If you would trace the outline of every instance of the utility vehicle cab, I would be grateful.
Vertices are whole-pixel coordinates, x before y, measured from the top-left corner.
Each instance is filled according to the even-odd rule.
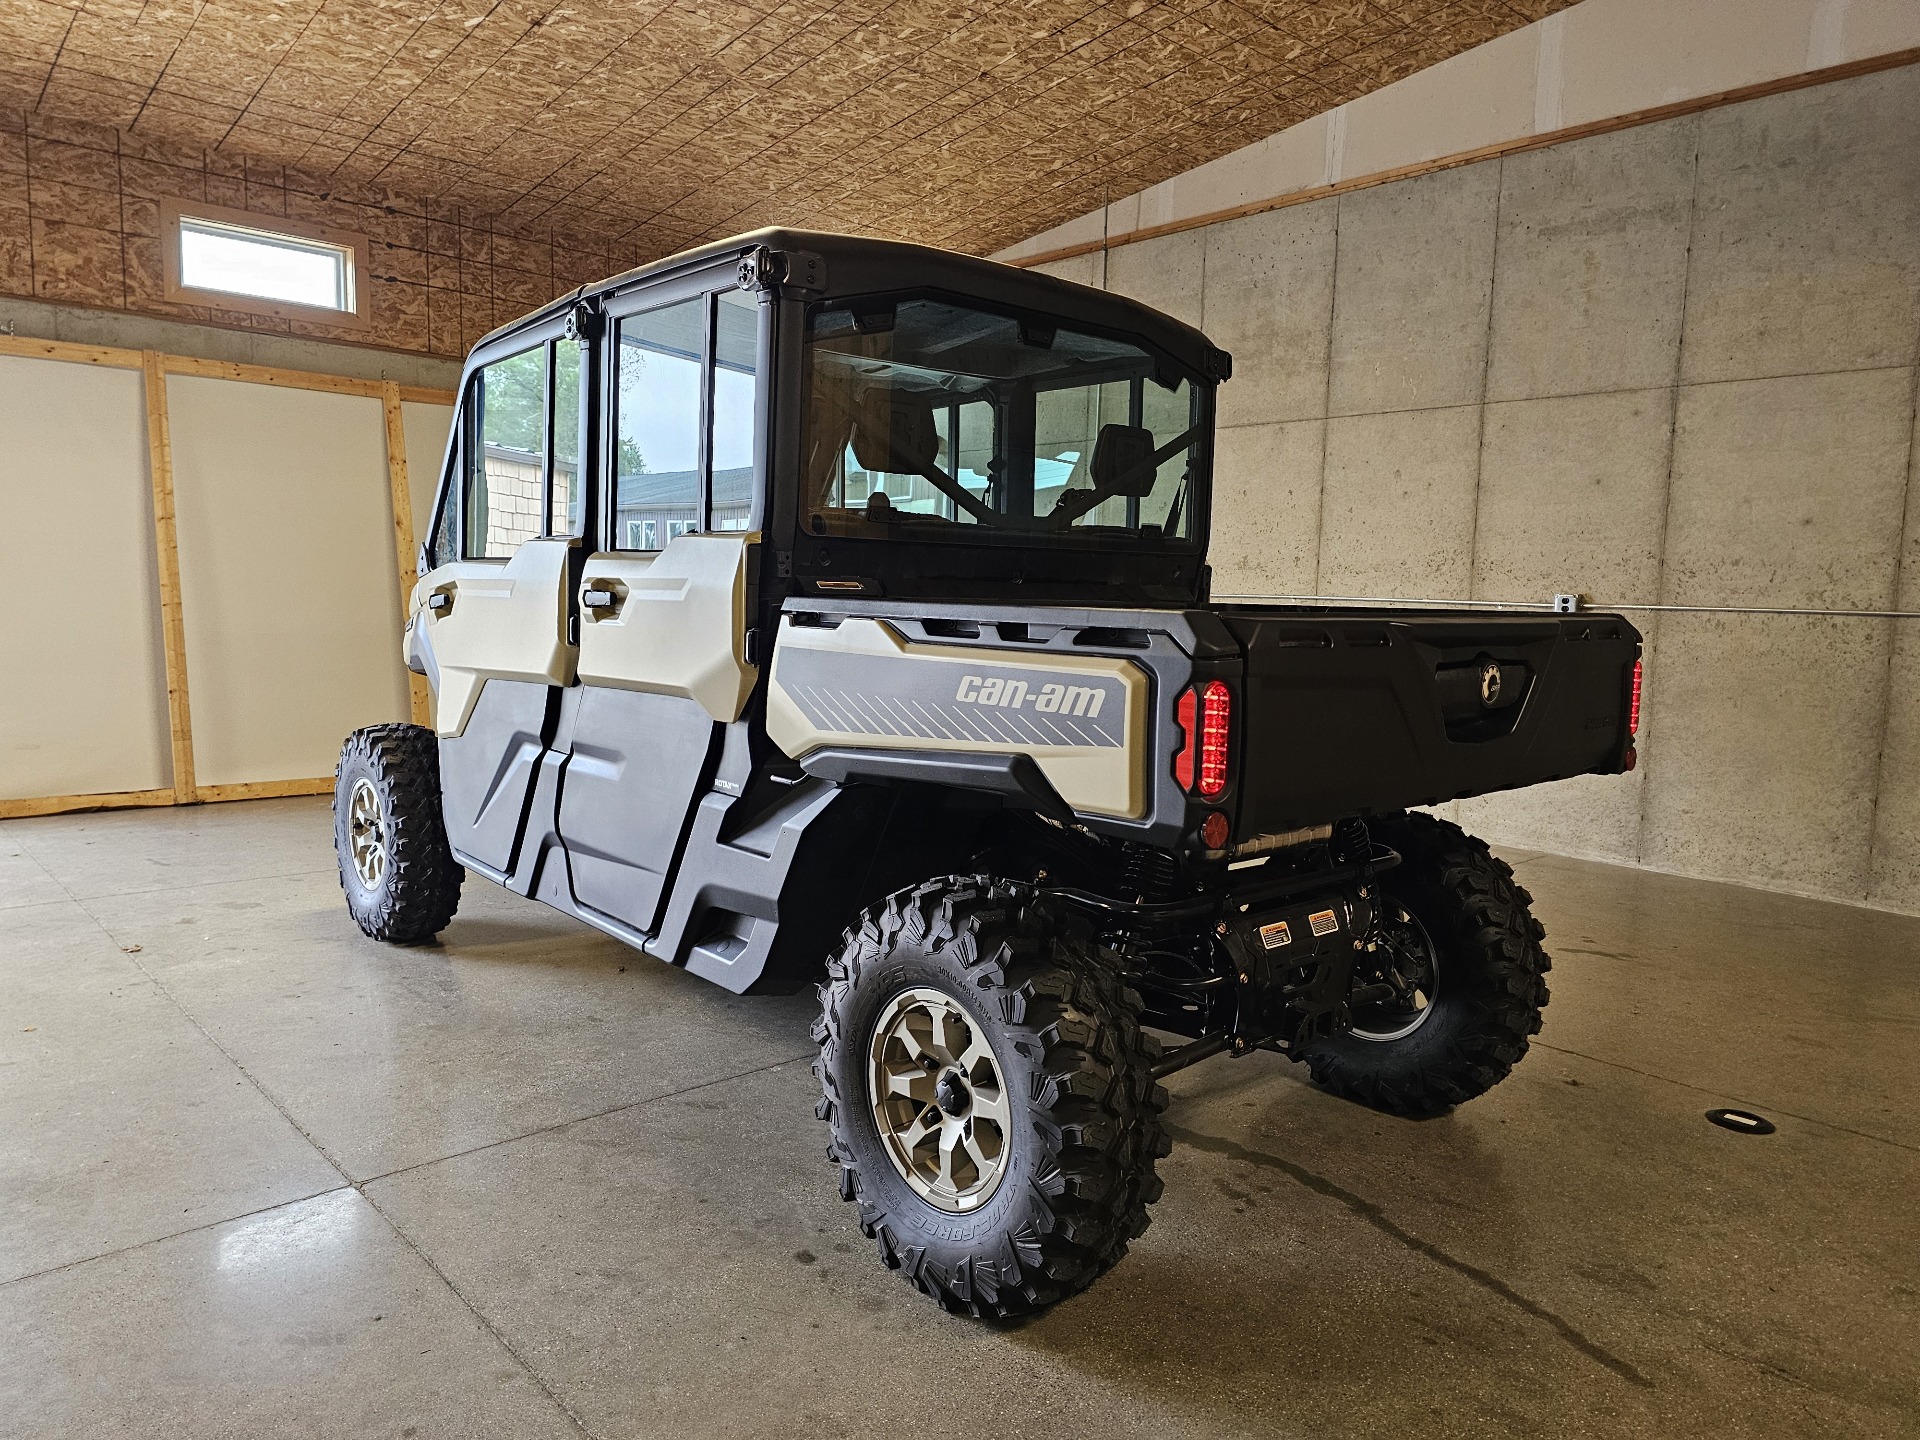
[[[899,665],[887,704],[836,682],[887,657],[850,655],[816,612],[781,613],[789,600],[869,598],[1181,609],[1203,591],[1213,389],[1230,362],[1195,331],[1132,302],[996,264],[911,245],[768,230],[592,286],[486,338],[472,354],[408,631],[408,662],[432,681],[448,837],[463,863],[744,989],[755,916],[688,893],[670,916],[668,882],[679,862],[703,868],[694,812],[705,795],[728,807],[772,764],[781,799],[803,773],[783,764],[852,740],[887,764],[956,753],[941,783],[1023,799],[1039,771],[1049,791],[1085,798],[1090,815],[1173,839],[1188,817],[1178,794],[1158,817],[1121,735],[1147,685],[1139,666],[1089,657],[1133,645],[1123,626],[1076,625],[1066,648],[1013,619],[998,634],[1023,652],[1066,650],[1058,664],[949,678],[945,666]],[[795,683],[770,696],[760,677],[796,629]],[[981,765],[1015,735],[1026,765]]]
[[[1122,298],[977,259],[889,242],[771,229],[690,252],[584,289],[488,337],[473,351],[407,627],[406,656],[435,692],[434,729],[384,724],[349,736],[336,781],[336,841],[349,908],[367,935],[407,943],[433,937],[454,915],[464,867],[738,992],[821,980],[821,1106],[845,1195],[885,1259],[946,1306],[1002,1316],[1042,1307],[1092,1282],[1144,1228],[1165,1141],[1157,1076],[1212,1055],[1278,1049],[1336,1092],[1401,1113],[1427,1113],[1479,1094],[1506,1074],[1538,1028],[1547,962],[1525,893],[1480,842],[1409,807],[1633,764],[1640,637],[1620,617],[1211,605],[1206,568],[1215,391],[1231,362],[1194,329]],[[1166,1055],[1145,1026],[1189,1039]]]

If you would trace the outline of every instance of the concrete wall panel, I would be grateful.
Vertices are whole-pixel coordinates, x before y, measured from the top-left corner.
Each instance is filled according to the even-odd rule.
[[[1498,260],[1488,365],[1487,398],[1499,400],[1671,385],[1680,339],[1681,302],[1686,288],[1696,120],[1692,116],[1675,123],[1624,131],[1512,157],[1503,163]]]
[[[1920,624],[1905,621],[1898,626],[1890,671],[1886,726],[1877,790],[1869,896],[1875,903],[1920,913]]]
[[[1228,222],[1206,229],[1204,324],[1208,337],[1233,354],[1235,379],[1220,394],[1219,413],[1221,425],[1318,417],[1325,413],[1327,390],[1327,351],[1333,299],[1336,203],[1323,201]]]
[[[1920,331],[1920,66],[1908,66],[1836,85],[1816,87],[1708,112],[1700,117],[1699,186],[1683,355],[1682,380],[1692,382],[1912,364]]]
[[[1685,387],[1679,392],[1663,594],[1668,604],[1887,609],[1894,598],[1904,509],[1911,417],[1912,376],[1908,370],[1883,370]]]
[[[1216,595],[1313,594],[1320,537],[1321,477],[1325,421],[1309,421],[1241,426],[1221,431],[1215,450],[1221,478],[1215,492],[1209,560],[1213,568]]]
[[[1495,206],[1500,168],[1497,162],[1438,173],[1345,196],[1339,200],[1339,244],[1334,311],[1329,413],[1339,415],[1477,403],[1482,395],[1495,236]]]
[[[1081,284],[1100,288],[1102,283],[1103,258],[1098,252],[1075,256],[1034,267],[1035,272]]]
[[[1542,602],[1563,590],[1619,605],[1657,601],[1669,462],[1671,392],[1663,389],[1511,402],[1487,406],[1483,436],[1472,598]]]
[[[1638,862],[1643,770],[1624,775],[1582,776],[1544,785],[1454,802],[1450,817],[1469,831],[1507,847],[1538,849],[1583,858],[1630,864]]]
[[[1647,755],[1641,859],[1656,867],[1767,884],[1794,891],[1857,899],[1867,895],[1871,826],[1887,691],[1891,621],[1712,614],[1671,614],[1662,618],[1657,685],[1647,703],[1657,709],[1657,747]]]
[[[1920,913],[1920,620],[1896,622],[1873,832],[1873,852],[1869,896],[1873,902]],[[1920,414],[1916,414],[1909,459],[1907,512],[1897,609],[1920,613]]]
[[[1465,595],[1471,579],[1480,412],[1478,406],[1340,417],[1328,421],[1318,593],[1367,597],[1445,598]]]
[[[1188,231],[1108,253],[1107,288],[1145,303],[1190,324],[1200,325],[1203,306],[1203,283],[1207,237],[1201,231]]]

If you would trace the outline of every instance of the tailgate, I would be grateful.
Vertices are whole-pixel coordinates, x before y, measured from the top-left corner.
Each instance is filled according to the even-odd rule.
[[[1641,638],[1630,624],[1614,615],[1524,616],[1449,613],[1268,611],[1224,606],[1219,613],[1245,655],[1236,835],[1239,839],[1347,816],[1390,811],[1584,774],[1618,772],[1630,765],[1629,698]]]

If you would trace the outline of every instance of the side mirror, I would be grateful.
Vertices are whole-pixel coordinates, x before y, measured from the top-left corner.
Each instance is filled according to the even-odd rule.
[[[1153,433],[1144,427],[1113,423],[1102,427],[1096,440],[1089,468],[1089,476],[1097,495],[1143,497],[1152,492],[1158,470],[1151,463],[1156,448]]]
[[[859,404],[851,439],[855,460],[868,472],[920,475],[936,464],[939,442],[932,406],[911,395],[892,390],[878,389],[868,391]]]

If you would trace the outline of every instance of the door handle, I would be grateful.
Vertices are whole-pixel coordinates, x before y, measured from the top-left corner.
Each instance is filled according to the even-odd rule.
[[[614,608],[615,597],[611,590],[596,588],[591,588],[584,591],[581,598],[583,607],[592,610],[602,610]]]
[[[452,594],[447,591],[438,591],[427,597],[426,608],[431,611],[439,612],[451,607],[453,600]]]

